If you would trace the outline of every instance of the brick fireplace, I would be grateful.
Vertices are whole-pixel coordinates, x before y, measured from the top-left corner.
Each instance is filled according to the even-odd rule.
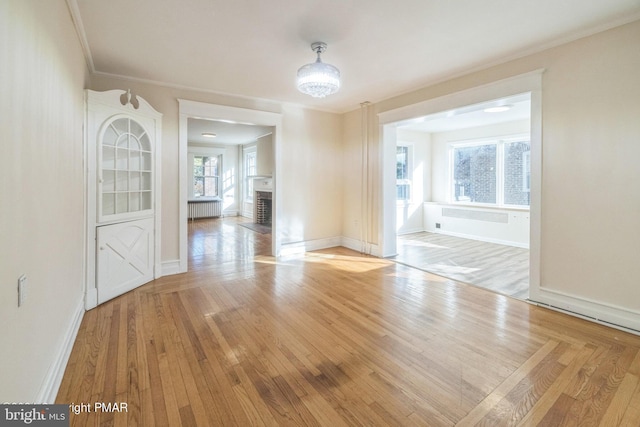
[[[271,225],[272,221],[272,191],[256,191],[254,199],[255,207],[255,223],[260,224],[267,225]]]

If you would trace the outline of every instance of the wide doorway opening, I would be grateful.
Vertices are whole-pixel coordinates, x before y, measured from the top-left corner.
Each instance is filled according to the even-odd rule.
[[[277,255],[280,249],[279,226],[278,159],[280,155],[281,115],[276,113],[210,104],[184,100],[179,100],[180,112],[180,251],[179,270],[184,273],[188,270],[194,249],[190,238],[194,232],[202,247],[211,236],[206,227],[199,227],[194,223],[221,220],[215,227],[217,236],[224,236],[225,226],[241,227],[252,233],[269,234],[270,255]],[[247,248],[235,251],[239,253],[254,253],[251,239],[238,239],[229,233],[229,246],[247,241]],[[261,238],[261,246],[267,240]],[[237,218],[233,222],[226,218]]]
[[[383,255],[405,264],[462,282],[521,299],[527,299],[539,289],[539,262],[541,154],[541,108],[540,73],[536,72],[474,89],[379,114],[382,134],[383,196],[381,235]]]
[[[529,270],[530,147],[531,107],[530,93],[526,93],[419,117],[396,126],[396,205],[397,261],[436,274],[521,299],[528,298]]]

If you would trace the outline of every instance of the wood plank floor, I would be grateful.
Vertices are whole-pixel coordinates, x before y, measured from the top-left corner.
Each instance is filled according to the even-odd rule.
[[[529,250],[527,249],[427,232],[421,232],[398,236],[397,245],[398,255],[392,259],[404,264],[458,281],[480,287],[519,299],[527,299],[529,294]]]
[[[367,257],[341,247],[287,259],[275,259],[267,255],[271,238],[237,225],[236,219],[197,221],[190,225],[190,273],[161,278],[85,313],[58,395],[59,403],[127,402],[127,412],[83,412],[70,418],[72,426],[455,426],[541,425],[545,426],[640,426],[640,337],[540,308],[515,299],[433,275],[387,260]]]

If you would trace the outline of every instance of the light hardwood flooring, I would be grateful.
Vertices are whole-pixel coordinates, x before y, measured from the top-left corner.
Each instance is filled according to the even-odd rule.
[[[527,299],[529,292],[529,250],[510,246],[426,232],[421,232],[398,236],[397,244],[398,254],[394,259],[399,262],[429,272],[506,295],[521,299]]]
[[[128,412],[83,412],[70,418],[72,426],[455,426],[537,425],[542,426],[638,426],[640,422],[640,337],[548,310],[502,295],[459,283],[387,260],[368,257],[343,248],[326,249],[295,258],[276,259],[267,255],[271,238],[238,226],[235,218],[195,222],[190,225],[190,272],[161,278],[85,313],[58,395],[56,403],[127,402]]]

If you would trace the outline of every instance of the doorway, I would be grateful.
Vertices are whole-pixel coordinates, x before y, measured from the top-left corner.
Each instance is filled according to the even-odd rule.
[[[524,300],[528,295],[530,174],[530,93],[525,93],[417,118],[397,126],[397,207],[396,224],[398,254],[394,260],[436,274]]]
[[[281,242],[278,225],[280,204],[279,177],[278,168],[281,146],[280,142],[282,133],[281,128],[281,114],[269,112],[217,105],[179,99],[179,160],[180,168],[179,191],[180,196],[179,235],[179,272],[186,272],[188,268],[188,212],[187,208],[189,197],[189,183],[192,178],[192,168],[188,166],[189,150],[189,119],[207,120],[230,125],[238,125],[258,127],[264,127],[271,130],[272,140],[273,166],[273,201],[271,255],[277,256],[280,251]],[[237,208],[242,212],[242,207]],[[224,196],[221,202],[224,203]]]
[[[383,166],[382,207],[382,217],[380,233],[382,237],[382,254],[386,257],[398,256],[398,238],[397,169],[397,153],[399,129],[430,121],[426,119],[443,120],[448,116],[474,111],[485,104],[513,97],[528,95],[530,102],[530,133],[530,154],[529,152],[530,168],[529,184],[530,204],[527,231],[529,235],[529,297],[535,297],[539,291],[540,239],[541,159],[542,148],[541,133],[541,70],[483,86],[416,104],[385,112],[379,114],[382,139],[381,162]],[[461,213],[457,206],[449,206],[447,213],[440,207],[439,214],[453,216],[474,216],[491,221],[498,220],[492,213],[483,212],[480,205]],[[446,173],[445,193],[451,190],[452,177]],[[422,217],[428,217],[424,222],[436,227],[441,221],[430,221],[427,213],[421,212]],[[441,200],[433,197],[425,201]],[[424,204],[425,212],[430,207]],[[453,201],[448,197],[447,202]]]

